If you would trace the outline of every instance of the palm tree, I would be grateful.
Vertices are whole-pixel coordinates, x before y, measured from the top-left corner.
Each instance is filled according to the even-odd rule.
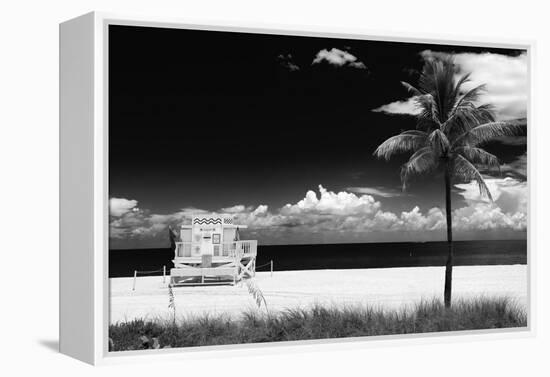
[[[481,174],[476,165],[489,169],[499,169],[500,165],[498,158],[481,148],[484,144],[501,136],[511,136],[517,134],[520,126],[496,121],[493,108],[490,104],[479,104],[481,97],[485,91],[485,85],[476,86],[468,90],[464,90],[464,84],[469,83],[470,73],[456,79],[457,70],[451,57],[427,59],[420,76],[417,88],[407,83],[401,82],[413,95],[418,111],[416,129],[405,131],[384,141],[374,152],[374,156],[388,160],[398,153],[413,152],[408,161],[402,166],[401,179],[405,191],[412,176],[439,170],[443,172],[444,179],[448,253],[445,274],[444,302],[446,307],[450,307],[451,303],[453,256],[451,189],[453,183],[476,181],[481,195],[492,201],[491,194]]]

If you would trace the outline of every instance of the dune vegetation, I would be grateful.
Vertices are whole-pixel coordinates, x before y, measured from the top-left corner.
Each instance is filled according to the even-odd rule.
[[[280,312],[268,314],[260,314],[256,312],[246,312],[238,319],[227,316],[206,316],[192,318],[148,319],[139,319],[111,324],[109,330],[109,351],[118,351],[248,343],[272,342],[319,339],[454,331],[522,327],[527,326],[527,317],[524,310],[506,298],[457,299],[451,308],[446,308],[443,302],[439,300],[423,301],[411,307],[400,310],[386,310],[376,307],[330,307],[315,305],[306,309],[290,309]]]

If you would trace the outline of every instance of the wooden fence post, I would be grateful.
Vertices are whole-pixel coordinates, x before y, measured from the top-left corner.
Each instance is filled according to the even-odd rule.
[[[134,273],[133,286],[132,290],[135,291],[136,281],[137,274],[137,270],[135,270]]]
[[[273,260],[271,260],[270,263],[271,277],[273,277]]]
[[[164,264],[163,269],[163,284],[165,284],[166,272],[166,267]]]

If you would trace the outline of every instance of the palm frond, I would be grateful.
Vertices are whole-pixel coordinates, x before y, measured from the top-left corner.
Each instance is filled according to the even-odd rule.
[[[410,92],[415,96],[422,96],[423,94],[415,87],[407,82],[401,81],[401,84]]]
[[[424,95],[415,97],[415,101],[420,111],[417,115],[417,129],[425,131],[430,132],[435,129],[440,128],[439,115],[438,109],[433,96],[430,94],[426,94]]]
[[[455,111],[464,107],[471,107],[471,105],[477,103],[480,99],[482,95],[486,92],[486,84],[481,84],[471,89],[464,94],[459,98],[457,92],[457,101],[454,107],[454,111]]]
[[[432,148],[427,146],[420,149],[414,153],[406,163],[402,166],[401,173],[401,179],[403,186],[403,191],[405,191],[407,187],[407,184],[411,176],[428,172],[436,167],[438,159],[437,159]]]
[[[449,150],[450,146],[449,142],[446,136],[440,129],[436,129],[429,135],[428,140],[433,150],[436,157],[439,157],[445,154]]]
[[[462,90],[463,85],[468,82],[470,81],[470,79],[471,73],[467,73],[457,80],[455,86],[453,94],[453,97],[458,98]]]
[[[451,141],[464,133],[482,124],[494,122],[494,111],[492,105],[485,105],[475,106],[472,102],[467,106],[463,105],[454,113],[442,127],[444,131],[448,136]]]
[[[500,171],[500,163],[497,157],[481,148],[466,146],[462,146],[455,151],[460,154],[470,161],[474,163],[480,164],[485,166],[491,169],[495,169]]]
[[[454,163],[453,176],[463,182],[469,182],[473,180],[477,183],[480,191],[480,195],[486,197],[492,201],[492,196],[481,174],[474,165],[461,155],[457,154],[453,161]]]
[[[496,113],[494,105],[490,104],[483,104],[478,106],[477,106],[474,111],[477,118],[480,122],[480,124],[495,122],[496,118]]]
[[[477,103],[479,102],[480,98],[485,91],[486,87],[483,83],[471,89],[461,96],[457,92],[455,96],[455,103],[447,120],[444,124],[444,127],[447,133],[451,125],[457,124],[456,120],[462,117],[474,115],[470,113],[476,113],[478,108]],[[462,79],[470,76],[468,75],[462,77]]]
[[[456,138],[453,143],[453,146],[465,145],[469,144],[475,146],[488,142],[502,136],[514,136],[521,132],[522,126],[517,124],[502,122],[491,122],[479,125],[465,132]]]
[[[436,105],[437,112],[440,123],[444,122],[449,116],[456,101],[454,81],[455,69],[453,57],[449,57],[433,59],[426,61],[421,75],[419,79],[419,88],[421,92],[431,94],[434,98]]]
[[[428,134],[422,131],[416,130],[409,130],[390,138],[385,141],[375,150],[374,155],[379,158],[383,158],[388,161],[392,156],[399,153],[415,151],[424,146],[427,140]]]

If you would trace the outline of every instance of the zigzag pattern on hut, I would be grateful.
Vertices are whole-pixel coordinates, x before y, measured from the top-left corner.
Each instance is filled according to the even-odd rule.
[[[193,222],[193,224],[206,225],[216,224],[220,224],[222,223],[222,219],[220,218],[195,218]]]

